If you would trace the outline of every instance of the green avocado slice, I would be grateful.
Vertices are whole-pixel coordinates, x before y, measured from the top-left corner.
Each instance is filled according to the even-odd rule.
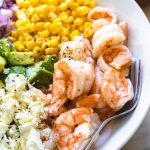
[[[5,58],[4,58],[0,56],[0,72],[2,72],[2,70],[3,70],[6,63],[6,62]]]
[[[7,52],[6,54],[5,52],[5,57],[9,64],[10,65],[29,65],[34,64],[34,62],[33,53],[31,52]]]

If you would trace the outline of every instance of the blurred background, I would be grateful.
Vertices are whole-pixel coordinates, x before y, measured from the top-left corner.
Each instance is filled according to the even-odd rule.
[[[142,124],[135,134],[129,141],[121,150],[150,150],[150,109],[147,115]],[[141,7],[145,13],[150,22],[150,0],[136,0]]]

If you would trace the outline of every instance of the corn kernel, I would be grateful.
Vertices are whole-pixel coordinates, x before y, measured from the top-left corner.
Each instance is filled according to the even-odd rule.
[[[52,23],[50,26],[50,32],[53,34],[57,34],[62,31],[62,26],[61,22],[56,22],[58,23]]]
[[[24,46],[20,41],[16,41],[14,44],[14,47],[19,51],[24,51],[25,47]]]
[[[68,3],[64,2],[60,4],[60,10],[63,11],[67,10],[68,8]]]
[[[85,31],[84,30],[84,26],[82,25],[78,27],[78,30],[81,32]]]
[[[49,6],[46,4],[42,4],[44,5],[40,5],[39,8],[39,15],[40,13],[46,15],[49,11]]]
[[[29,0],[30,4],[33,6],[37,6],[39,2],[39,0]]]
[[[90,5],[89,3],[90,8],[94,8],[96,6],[96,2],[95,1],[91,1]]]
[[[52,5],[49,6],[49,11],[52,12],[56,12],[56,6]]]
[[[14,37],[18,37],[18,34],[16,30],[15,30],[11,32],[11,35]]]
[[[22,27],[17,28],[17,32],[20,34],[24,33],[25,31],[26,33],[26,28],[24,26],[20,26]]]
[[[50,5],[55,5],[55,7],[58,3],[57,0],[47,0],[47,4]]]
[[[32,50],[33,49],[35,45],[34,41],[30,41],[26,42],[26,47],[28,50]]]
[[[87,28],[92,26],[92,23],[90,22],[85,22],[84,24],[84,28]]]
[[[68,14],[66,12],[62,12],[59,16],[59,18],[62,20],[60,21],[67,22],[68,18]]]
[[[77,16],[84,16],[88,14],[89,10],[90,9],[86,6],[79,6],[81,7],[77,7],[76,10]]]
[[[48,41],[48,46],[51,47],[57,47],[58,43],[59,42],[57,37],[56,37],[52,38],[52,39]]]
[[[22,21],[21,20],[17,20],[15,24],[16,27],[18,28],[22,26]]]
[[[80,35],[80,32],[77,30],[73,30],[75,31],[71,32],[70,36],[71,40],[74,40],[75,37]]]
[[[36,25],[36,30],[38,31],[42,31],[44,28],[44,23],[42,22],[37,22]]]
[[[50,28],[51,23],[49,22],[45,22],[44,25],[44,29],[49,30]]]
[[[49,55],[54,54],[58,51],[57,48],[53,48],[51,47],[52,48],[47,48],[45,49],[46,55]]]
[[[84,4],[84,0],[76,0],[79,5],[83,5]]]
[[[24,41],[24,38],[21,34],[18,39],[21,43],[22,42]]]
[[[72,23],[74,21],[74,17],[73,16],[69,16],[67,21],[68,23]]]
[[[61,41],[61,42],[65,42],[69,41],[69,37],[65,36],[62,36]]]
[[[14,42],[16,42],[16,38],[15,38],[11,36],[8,37],[9,41]]]
[[[84,37],[86,37],[86,38],[91,36],[93,33],[91,28],[85,28],[84,33]]]
[[[63,36],[69,35],[69,30],[68,29],[63,27],[62,30],[61,34],[60,32],[61,36]]]
[[[79,7],[79,4],[76,2],[71,3],[69,4],[69,8],[72,10],[74,10]]]
[[[37,46],[35,48],[34,46],[33,53],[33,57],[39,60],[43,59],[43,52],[41,48]]]
[[[74,21],[74,25],[77,26],[79,26],[84,22],[82,18],[76,18]]]
[[[53,20],[53,23],[58,23],[59,22],[60,24],[61,20],[60,18],[57,18]]]
[[[54,20],[58,17],[57,16],[54,12],[50,12],[48,15],[48,16],[52,22]]]
[[[72,16],[75,17],[76,17],[77,13],[76,15],[76,11],[72,11]]]
[[[38,32],[38,36],[45,38],[47,38],[49,35],[49,31],[47,30],[45,30],[41,32]]]

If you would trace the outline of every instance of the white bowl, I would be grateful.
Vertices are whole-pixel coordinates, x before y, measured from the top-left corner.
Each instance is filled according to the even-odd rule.
[[[143,77],[142,86],[142,90],[140,100],[138,106],[135,111],[127,116],[112,122],[105,128],[99,138],[99,139],[96,144],[96,149],[99,150],[115,150],[119,149],[131,138],[138,128],[142,122],[148,110],[150,103],[150,49],[150,25],[147,19],[144,14],[140,8],[136,3],[134,0],[97,0],[98,5],[100,5],[106,7],[111,8],[116,11],[117,14],[120,20],[124,20],[128,22],[129,26],[129,39],[128,46],[132,52],[133,55],[135,59],[141,58],[142,62],[142,68],[143,72],[142,77]]]

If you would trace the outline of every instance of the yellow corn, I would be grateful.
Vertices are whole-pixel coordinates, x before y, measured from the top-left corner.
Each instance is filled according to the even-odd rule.
[[[25,47],[24,46],[20,41],[16,41],[14,44],[14,47],[19,51],[24,51]]]
[[[26,47],[28,50],[32,50],[33,49],[35,45],[34,41],[30,41],[26,42]]]
[[[75,26],[79,26],[85,21],[81,18],[77,18],[74,20],[74,24]]]
[[[82,16],[80,17],[87,15],[89,11],[89,8],[86,6],[79,6],[81,7],[77,7],[76,10],[77,16]]]
[[[71,40],[74,40],[75,37],[80,35],[80,32],[78,30],[74,30],[70,35]]]
[[[45,38],[47,38],[49,35],[49,31],[47,30],[45,30],[41,32],[38,32],[38,36]]]
[[[91,36],[93,33],[91,28],[85,28],[84,33],[84,35],[86,38]]]
[[[46,48],[45,51],[46,55],[49,55],[54,54],[58,51],[57,48],[55,48],[49,47],[51,48]]]
[[[61,43],[67,41],[72,40],[77,36],[83,34],[86,38],[91,37],[92,33],[92,23],[87,20],[87,15],[92,8],[96,6],[95,0],[16,0],[16,4],[21,8],[16,13],[17,21],[12,23],[12,27],[16,27],[16,30],[12,31],[9,37],[14,43],[15,46],[18,51],[33,51],[35,59],[41,59],[45,58],[45,56],[50,54],[57,53],[61,47]]]

